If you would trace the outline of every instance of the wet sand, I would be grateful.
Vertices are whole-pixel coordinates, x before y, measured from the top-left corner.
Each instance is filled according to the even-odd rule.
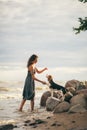
[[[29,114],[29,115],[24,114],[24,116],[23,115],[23,113],[21,113],[23,117],[26,117],[27,118],[23,118],[18,124],[17,123],[18,128],[14,128],[14,130],[23,130],[21,129],[26,130],[58,130],[56,129],[63,130],[87,130],[87,112],[81,113],[67,113],[67,112],[56,114],[51,113],[53,112],[48,112],[44,109],[40,109],[38,112],[30,113]]]

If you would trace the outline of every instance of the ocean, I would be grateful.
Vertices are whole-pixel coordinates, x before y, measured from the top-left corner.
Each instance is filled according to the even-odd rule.
[[[4,82],[0,81],[0,124],[5,124],[13,122],[16,123],[18,119],[19,121],[21,118],[19,113],[18,110],[20,104],[22,99],[22,93],[24,82],[21,81],[17,82],[12,81],[8,82]],[[36,92],[35,105],[35,109],[39,109],[40,108],[39,103],[40,105],[40,99],[41,95],[46,89],[46,87],[43,88],[38,86],[37,88],[36,86]],[[27,112],[29,110],[30,112],[30,105],[29,101],[27,101],[24,107],[24,111]]]
[[[19,112],[18,109],[20,105],[22,98],[22,93],[24,85],[24,81],[0,81],[0,125],[4,124],[13,123],[15,124],[18,123],[22,120],[26,119],[30,116],[34,116],[38,111],[39,113],[45,110],[46,109],[42,108],[44,109],[40,108],[40,100],[42,95],[45,91],[49,90],[48,86],[46,85],[38,84],[40,83],[36,84],[35,92],[36,90],[35,101],[35,113],[32,114],[30,111],[30,101],[26,101],[25,106],[24,104],[23,112]],[[62,81],[61,84],[63,84]]]

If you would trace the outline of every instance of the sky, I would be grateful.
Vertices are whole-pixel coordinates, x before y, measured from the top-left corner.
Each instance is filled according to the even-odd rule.
[[[38,54],[39,58],[37,65],[40,68],[44,67],[48,67],[48,71],[44,75],[47,73],[52,74],[57,81],[57,79],[62,80],[68,80],[74,78],[74,79],[83,80],[87,80],[87,32],[82,32],[79,34],[77,36],[73,30],[73,27],[78,27],[79,24],[78,19],[80,17],[84,18],[87,14],[87,4],[82,3],[77,0],[67,0],[63,1],[59,0],[25,0],[0,0],[0,70],[1,74],[0,78],[1,80],[6,79],[4,80],[8,79],[8,71],[9,73],[9,79],[13,77],[13,79],[20,79],[20,74],[23,79],[26,73],[25,70],[28,58],[33,54]]]

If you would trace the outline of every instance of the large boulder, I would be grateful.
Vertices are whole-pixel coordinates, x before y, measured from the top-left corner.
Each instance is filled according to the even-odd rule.
[[[46,102],[46,110],[49,111],[53,111],[56,106],[60,103],[60,100],[54,97],[48,97],[47,101]]]
[[[47,98],[51,96],[51,92],[49,91],[47,91],[43,93],[40,100],[40,106],[45,107],[46,105],[46,100],[49,99]]]
[[[78,94],[80,95],[73,96],[70,101],[71,106],[73,106],[79,104],[83,107],[87,109],[87,101],[84,95],[85,94]]]
[[[66,112],[69,110],[70,106],[71,105],[67,102],[63,101],[64,102],[59,103],[55,108],[53,113],[57,113]]]
[[[87,111],[84,107],[79,104],[77,104],[73,106],[69,109],[69,111],[67,112],[72,113],[85,112]]]
[[[87,99],[87,89],[84,89],[76,91],[76,94],[84,94],[84,95]]]
[[[40,106],[45,107],[46,106],[46,102],[49,96],[50,98],[51,96],[51,91],[47,91],[43,93],[40,100]],[[61,100],[64,100],[64,98],[62,94],[62,93],[57,91],[56,93],[54,90],[53,95],[53,97],[58,98],[60,97],[58,96],[61,96]]]
[[[72,79],[74,80],[70,80],[66,82],[65,87],[65,88],[69,89],[67,88],[72,87],[77,90],[78,90],[78,89],[80,85],[80,81],[76,80]]]

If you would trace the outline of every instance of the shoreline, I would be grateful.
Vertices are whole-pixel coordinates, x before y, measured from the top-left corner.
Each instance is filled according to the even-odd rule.
[[[45,109],[44,112],[40,113],[36,113],[38,114],[34,115],[34,118],[32,115],[32,118],[28,117],[26,121],[25,119],[22,123],[24,124],[20,127],[23,128],[25,130],[32,130],[30,129],[35,130],[53,130],[57,129],[64,130],[87,130],[87,112],[81,113],[73,113],[71,114],[66,112],[62,113],[54,114],[51,112],[47,112]],[[37,123],[37,120],[39,120],[39,123]],[[16,128],[13,130],[17,130]],[[18,130],[20,130],[19,128]]]
[[[17,126],[12,129],[14,130],[57,130],[55,129],[64,130],[87,130],[87,111],[82,113],[70,113],[66,112],[55,114],[52,113],[54,112],[46,111],[45,108],[39,108],[41,109],[37,109],[33,112],[30,112],[30,110],[28,111],[18,112],[21,118],[21,120],[16,121],[18,122],[13,123],[9,123],[7,124],[11,124],[15,126]],[[0,130],[4,130],[5,129],[0,129]]]

